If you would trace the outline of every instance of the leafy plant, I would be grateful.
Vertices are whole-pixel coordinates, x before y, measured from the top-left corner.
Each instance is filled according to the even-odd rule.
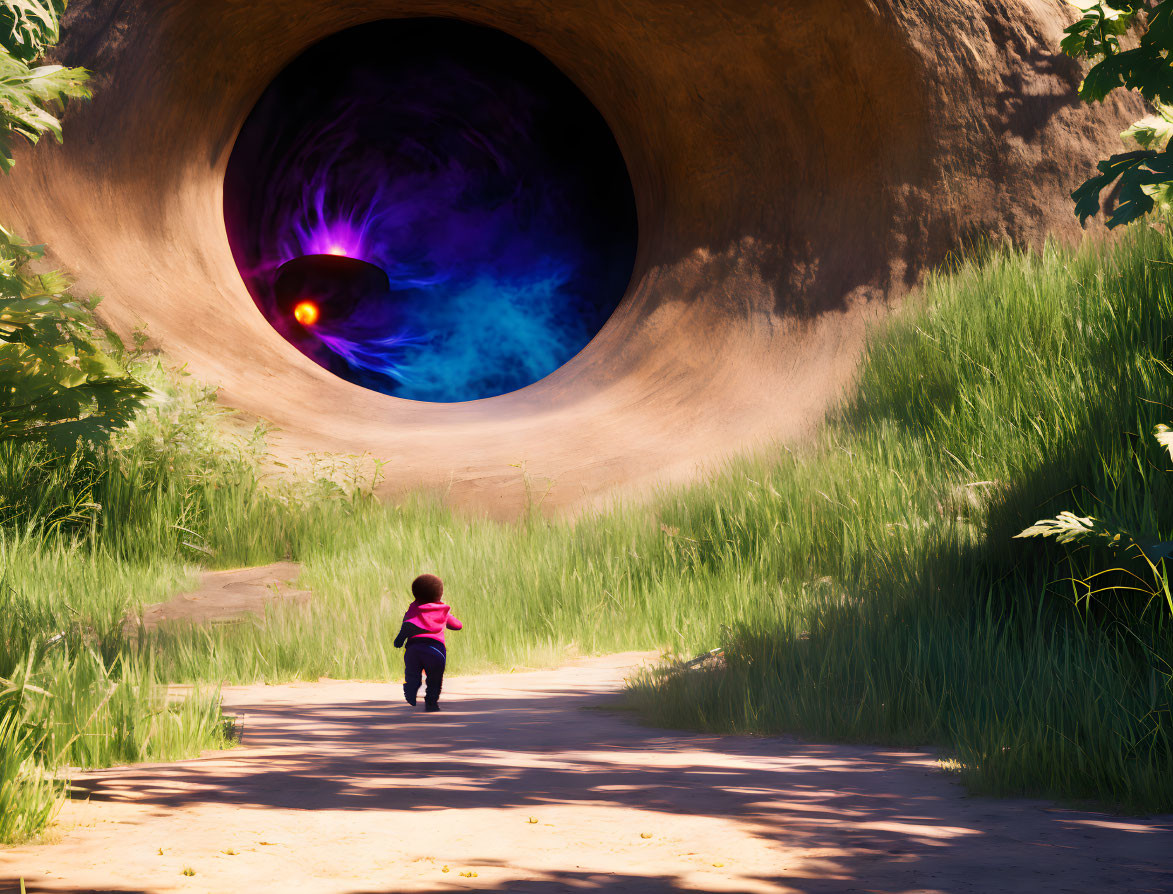
[[[1101,546],[1121,556],[1138,558],[1143,562],[1149,577],[1147,581],[1127,569],[1115,568],[1095,573],[1083,581],[1088,599],[1102,591],[1093,587],[1093,581],[1104,576],[1123,574],[1138,581],[1140,587],[1114,585],[1105,589],[1138,591],[1147,595],[1150,602],[1156,599],[1163,599],[1173,617],[1173,594],[1165,563],[1173,553],[1173,541],[1163,540],[1156,536],[1137,535],[1117,524],[1108,523],[1090,516],[1081,517],[1067,510],[1052,518],[1042,519],[1014,536],[1018,538],[1050,538],[1061,544],[1083,543]],[[1159,444],[1166,449],[1173,459],[1173,430],[1162,424],[1156,426],[1154,434]]]
[[[82,445],[106,439],[110,432],[127,424],[146,392],[105,349],[106,342],[92,316],[97,300],[81,301],[65,294],[70,282],[59,273],[35,273],[31,266],[45,255],[43,246],[29,245],[0,227],[0,454],[7,467],[20,466],[26,471],[52,465],[66,479],[76,477]],[[80,630],[74,623],[63,633],[45,606],[6,596],[10,555],[5,555],[6,570],[0,589],[0,842],[26,838],[45,826],[55,808],[60,788],[51,772],[66,756],[64,751],[94,742],[135,754],[143,752],[157,725],[139,742],[124,736],[112,746],[109,717],[169,716],[181,727],[189,717],[148,708],[141,701],[150,696],[153,675],[139,670],[132,685],[124,680],[132,675],[121,656],[116,664],[89,649],[74,656],[67,649]],[[59,23],[67,0],[0,0],[0,171],[7,173],[14,166],[13,148],[19,137],[35,144],[46,132],[61,140],[60,113],[68,99],[89,98],[86,70],[34,64],[59,37]],[[34,516],[47,516],[49,530],[73,519],[77,508],[97,508],[83,491],[65,507],[36,505],[36,498],[17,506],[0,494],[0,521],[7,524]],[[73,710],[78,706],[28,682],[34,672],[75,691],[70,694],[97,702],[97,707],[84,714]],[[77,728],[55,755],[47,743],[62,723],[59,714]],[[41,718],[31,715],[30,693],[41,693]],[[219,718],[218,706],[207,704],[197,710],[198,716]],[[67,653],[44,665],[45,650],[56,646]],[[116,670],[124,679],[121,685],[100,687]],[[113,729],[128,729],[126,719],[119,719]]]
[[[28,245],[0,227],[0,439],[40,439],[65,447],[103,439],[109,432],[126,424],[146,393],[101,347],[101,338],[91,316],[98,301],[81,302],[65,295],[69,282],[58,273],[32,273],[30,265],[44,256],[44,246]],[[18,135],[35,144],[46,131],[61,141],[61,123],[56,113],[68,98],[89,98],[88,73],[83,69],[51,65],[31,67],[59,37],[59,23],[67,0],[0,0],[0,170],[8,172],[15,163],[12,150]]]
[[[68,99],[88,99],[92,95],[87,85],[89,74],[85,69],[51,65],[33,66],[47,48],[56,43],[59,35],[59,20],[66,6],[65,0],[0,0],[0,171],[7,172],[14,166],[13,148],[17,135],[35,144],[46,133],[51,133],[60,143],[62,135],[59,113]]]
[[[42,439],[66,448],[82,440],[102,440],[113,430],[127,425],[148,390],[129,376],[101,346],[92,315],[98,301],[81,302],[64,294],[69,280],[57,273],[31,273],[29,263],[43,256],[43,247],[27,245],[0,227],[0,438]]]
[[[1117,87],[1137,91],[1154,106],[1156,113],[1135,123],[1122,133],[1122,138],[1137,142],[1141,149],[1117,154],[1097,164],[1099,174],[1089,179],[1072,194],[1081,223],[1101,211],[1101,192],[1119,179],[1118,195],[1107,223],[1110,228],[1125,224],[1159,207],[1168,209],[1173,201],[1173,154],[1169,142],[1173,131],[1173,61],[1168,53],[1173,44],[1173,0],[1100,0],[1096,2],[1069,1],[1084,14],[1066,30],[1060,49],[1069,56],[1095,61],[1079,87],[1079,97],[1087,102],[1101,101]],[[1135,45],[1125,48],[1120,39],[1136,25],[1144,26]]]
[[[25,62],[32,62],[41,56],[47,48],[55,45],[59,38],[59,23],[67,5],[68,0],[0,0],[0,43],[11,55]]]

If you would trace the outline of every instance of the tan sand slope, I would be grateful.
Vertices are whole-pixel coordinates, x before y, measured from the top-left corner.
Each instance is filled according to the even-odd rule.
[[[808,431],[850,378],[866,322],[962,240],[984,234],[1038,243],[1049,230],[1071,239],[1078,231],[1068,194],[1104,155],[1121,147],[1117,134],[1138,109],[1114,102],[1089,110],[1075,100],[1080,66],[1055,51],[1072,9],[1057,0],[823,0],[609,0],[549,3],[544,0],[167,0],[72,0],[59,57],[97,71],[95,103],[70,113],[66,144],[22,152],[16,173],[0,182],[0,222],[50,245],[55,259],[107,298],[103,312],[122,331],[142,322],[169,355],[221,389],[223,401],[283,428],[282,453],[367,451],[389,461],[386,491],[420,486],[441,489],[452,503],[509,517],[526,502],[526,478],[550,507],[574,507],[653,482],[687,479],[734,450]],[[417,403],[380,395],[334,378],[281,340],[256,309],[231,258],[222,212],[223,175],[236,133],[266,84],[301,50],[330,33],[366,21],[407,16],[449,16],[499,28],[535,46],[574,80],[606,118],[628,163],[638,204],[640,239],[635,273],[621,307],[586,350],[546,379],[511,395],[457,405]]]
[[[926,752],[803,744],[786,739],[690,735],[640,727],[624,715],[597,710],[613,698],[625,670],[646,656],[629,654],[585,661],[554,671],[450,679],[441,715],[418,714],[401,702],[397,684],[331,683],[228,688],[225,701],[243,718],[244,748],[176,764],[118,768],[84,775],[76,782],[79,797],[59,818],[59,843],[0,851],[0,892],[14,892],[22,875],[33,892],[437,892],[444,891],[575,892],[910,892],[962,894],[1060,892],[1173,892],[1173,817],[1144,820],[1071,810],[1044,803],[967,797]]]

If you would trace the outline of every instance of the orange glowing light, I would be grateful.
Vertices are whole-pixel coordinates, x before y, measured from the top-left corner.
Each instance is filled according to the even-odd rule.
[[[304,326],[311,326],[319,320],[320,312],[318,307],[313,301],[301,301],[296,306],[294,310],[294,316],[297,321]]]
[[[328,253],[329,254],[337,256],[346,256],[347,253],[344,247],[336,245],[329,248]]]

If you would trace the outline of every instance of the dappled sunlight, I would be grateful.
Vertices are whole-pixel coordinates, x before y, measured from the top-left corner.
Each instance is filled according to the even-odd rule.
[[[166,890],[175,880],[162,867],[193,865],[204,885],[231,884],[240,891],[295,868],[306,890],[341,892],[473,890],[530,892],[583,890],[775,892],[957,890],[990,890],[996,879],[1066,878],[1076,890],[1093,878],[1101,890],[1158,890],[1173,879],[1160,858],[1170,823],[1142,820],[1121,821],[1041,804],[967,798],[927,751],[810,744],[784,738],[684,734],[637,726],[615,710],[621,671],[641,656],[600,659],[553,671],[450,679],[441,715],[418,714],[400,701],[396,684],[336,682],[228,688],[225,709],[243,731],[243,747],[191,761],[105,770],[78,777],[62,823],[78,825],[51,852],[54,876],[37,875],[49,851],[21,847],[0,856],[0,879],[36,877],[38,891],[91,890],[54,884],[58,873],[101,887],[137,879],[143,891]],[[1112,864],[1094,859],[1107,851],[1122,857]]]

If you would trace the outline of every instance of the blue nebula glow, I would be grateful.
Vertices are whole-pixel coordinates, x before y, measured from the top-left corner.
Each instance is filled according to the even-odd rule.
[[[357,384],[416,400],[459,401],[507,393],[539,380],[577,354],[601,328],[623,295],[633,266],[636,236],[634,201],[624,162],[602,118],[575,86],[533,49],[499,32],[453,21],[425,19],[375,23],[343,32],[310,49],[277,78],[248,119],[232,153],[225,190],[226,222],[237,262],[257,304],[277,330],[315,361]],[[330,289],[309,296],[325,310],[320,325],[301,326],[274,290],[277,269],[294,258],[323,254],[344,255],[374,264],[387,273],[391,290],[332,307]]]

